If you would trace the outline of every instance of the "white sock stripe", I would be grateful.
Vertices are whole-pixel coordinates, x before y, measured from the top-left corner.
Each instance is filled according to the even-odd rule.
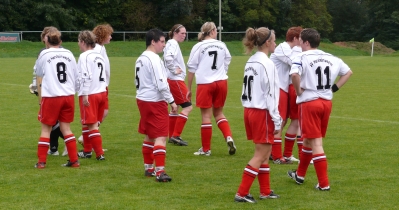
[[[100,136],[102,135],[99,133],[93,133],[89,135],[89,137]]]
[[[285,139],[291,141],[295,141],[296,137],[291,137],[285,136]]]
[[[248,168],[245,168],[244,170],[256,176],[258,175],[258,172],[252,170]]]
[[[143,143],[143,145],[142,146],[151,148],[155,147],[152,145]]]
[[[302,149],[302,152],[308,153],[312,153],[312,150],[308,150]]]
[[[274,143],[282,143],[282,140],[280,139],[281,140],[275,139],[274,138]]]
[[[153,154],[160,153],[165,153],[166,155],[166,150],[164,149],[158,149],[156,150],[155,151],[154,149]]]
[[[270,172],[270,168],[259,168],[259,171],[266,172]]]
[[[176,117],[180,115],[177,114],[169,114],[169,117]]]
[[[82,130],[82,133],[87,133],[91,130]]]
[[[39,141],[38,144],[41,145],[50,145],[50,143],[48,142],[43,142]]]
[[[218,122],[217,120],[217,124],[218,124],[225,121],[228,122],[227,119],[223,118],[224,119],[220,119]]]
[[[202,123],[201,128],[208,127],[212,127],[212,124],[203,124]]]
[[[75,136],[71,136],[71,137],[64,139],[64,143],[65,142],[75,139]]]
[[[322,159],[326,159],[326,156],[324,155],[322,156],[315,157],[311,158],[313,159],[313,161]]]
[[[183,114],[180,114],[177,116],[188,119],[188,116],[187,116]]]

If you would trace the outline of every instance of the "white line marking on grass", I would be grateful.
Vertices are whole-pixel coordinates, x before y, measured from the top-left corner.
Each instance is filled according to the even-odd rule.
[[[24,86],[29,87],[29,85],[27,85],[16,84],[4,83],[0,83],[0,84],[4,85],[17,86],[23,86],[26,87]]]
[[[391,121],[377,120],[373,120],[361,118],[356,118],[346,117],[334,116],[330,116],[330,118],[337,118],[350,120],[363,121],[373,122],[382,123],[398,124],[399,124],[399,122],[395,121]]]
[[[122,96],[123,97],[136,98],[136,96],[135,95],[131,95],[119,94],[112,93],[111,95]]]

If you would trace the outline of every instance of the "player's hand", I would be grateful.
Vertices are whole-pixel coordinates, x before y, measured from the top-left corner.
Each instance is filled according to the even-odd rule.
[[[279,130],[274,130],[273,134],[275,135],[279,133],[281,131]]]
[[[83,95],[83,100],[82,98],[83,104],[83,105],[89,107],[90,105],[89,101],[88,100],[88,95]]]
[[[191,99],[192,95],[191,91],[188,91],[186,96],[187,100],[191,102]]]
[[[171,108],[171,112],[175,114],[177,113],[178,108],[176,104],[177,103],[172,102],[174,103],[170,104]]]
[[[297,96],[303,95],[301,94],[305,91],[304,90],[302,87],[299,92],[296,93]]]
[[[179,74],[182,73],[182,69],[178,67],[175,69],[175,74]]]
[[[33,84],[30,84],[29,86],[29,90],[31,94],[36,94],[34,95],[38,96],[37,87],[38,86],[33,86]]]

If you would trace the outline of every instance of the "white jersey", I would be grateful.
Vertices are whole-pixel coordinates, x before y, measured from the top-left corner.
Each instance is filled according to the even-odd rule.
[[[319,98],[327,100],[331,100],[333,96],[331,88],[335,81],[338,76],[345,75],[350,70],[349,66],[340,59],[328,53],[326,53],[320,50],[309,50],[302,53],[294,59],[290,74],[291,75],[295,73],[299,74],[301,76],[300,87],[304,89],[304,91],[301,95],[297,97],[297,104],[304,102],[315,100]]]
[[[105,64],[104,68],[105,72],[106,83],[108,87],[109,86],[110,80],[110,64],[108,56],[106,50],[105,46],[98,44],[96,44],[95,48],[93,50],[101,54],[101,55],[104,59]]]
[[[168,103],[172,103],[174,100],[169,88],[167,80],[167,73],[163,62],[159,56],[155,53],[151,51],[144,51],[139,57],[136,61],[135,66],[135,73],[137,93],[136,98],[141,100],[150,102],[165,101],[165,99]]]
[[[80,96],[85,95],[89,95],[104,92],[106,91],[107,81],[105,75],[105,62],[103,57],[97,52],[93,50],[87,50],[80,55],[78,62],[78,67],[80,74],[79,80],[80,82],[80,88],[78,94]]]
[[[279,100],[279,80],[278,76],[277,71],[273,62],[269,59],[265,53],[261,52],[257,52],[250,57],[245,66],[244,72],[244,76],[241,100],[244,107],[249,108],[265,109],[269,110],[269,112],[275,125],[275,130],[280,130],[282,120],[280,116],[278,108]]]
[[[196,84],[208,84],[217,81],[221,80],[225,80],[228,78],[227,74],[229,65],[231,60],[231,56],[229,51],[224,43],[220,41],[213,39],[207,39],[209,40],[204,40],[194,45],[191,51],[189,59],[187,64],[189,72],[195,73],[196,79]]]
[[[292,82],[289,75],[290,69],[291,69],[292,61],[296,55],[297,55],[301,52],[301,48],[296,47],[292,48],[290,46],[287,42],[283,42],[276,47],[274,53],[271,54],[270,58],[274,63],[276,67],[278,74],[280,83],[280,87],[284,92],[288,92],[288,88],[289,86]],[[298,53],[298,49],[300,50]]]
[[[186,73],[186,69],[183,57],[179,45],[177,41],[173,39],[169,39],[171,40],[168,40],[165,47],[163,51],[164,53],[163,57],[165,64],[166,69],[167,67],[168,73],[168,78],[172,80],[179,80],[184,81],[185,79]],[[179,74],[175,74],[175,70],[179,68],[183,71]]]
[[[42,77],[41,94],[42,97],[48,97],[67,96],[74,95],[77,91],[79,87],[79,74],[77,68],[76,61],[74,55],[68,50],[64,48],[50,48],[42,51],[37,59],[35,64],[36,70],[35,74],[39,77]]]

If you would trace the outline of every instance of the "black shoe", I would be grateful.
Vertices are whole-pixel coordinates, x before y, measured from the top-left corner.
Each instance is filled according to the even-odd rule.
[[[81,158],[91,158],[92,156],[92,152],[84,152],[83,150],[78,152],[78,157]]]
[[[320,187],[318,183],[315,185],[315,189],[321,191],[330,191],[330,187],[329,186],[322,188]]]
[[[105,159],[104,155],[101,155],[95,158],[100,161],[105,160]]]
[[[157,177],[156,175],[156,181],[161,182],[168,182],[172,181],[172,178],[168,176],[165,172],[161,172]]]
[[[236,203],[237,202],[245,202],[252,203],[256,203],[256,201],[253,196],[249,194],[243,197],[237,194],[236,194],[234,199]]]
[[[147,169],[146,171],[145,169],[145,176],[148,177],[155,177],[156,175],[155,171],[153,168],[151,173],[151,171]]]
[[[169,141],[173,141],[171,142],[177,145],[184,146],[188,146],[188,143],[182,139],[180,139],[182,138],[178,136],[176,137],[172,136],[169,140]]]
[[[67,167],[77,168],[81,166],[80,165],[79,161],[71,162],[68,160],[66,164],[62,164],[62,166]]]
[[[279,195],[275,194],[273,190],[271,190],[269,194],[270,195],[266,195],[262,194],[258,197],[261,199],[275,199],[280,197]]]
[[[304,178],[303,177],[299,177],[296,172],[296,170],[292,170],[291,172],[291,170],[287,172],[288,176],[292,179],[296,181],[295,182],[299,185],[303,184],[304,180]]]

